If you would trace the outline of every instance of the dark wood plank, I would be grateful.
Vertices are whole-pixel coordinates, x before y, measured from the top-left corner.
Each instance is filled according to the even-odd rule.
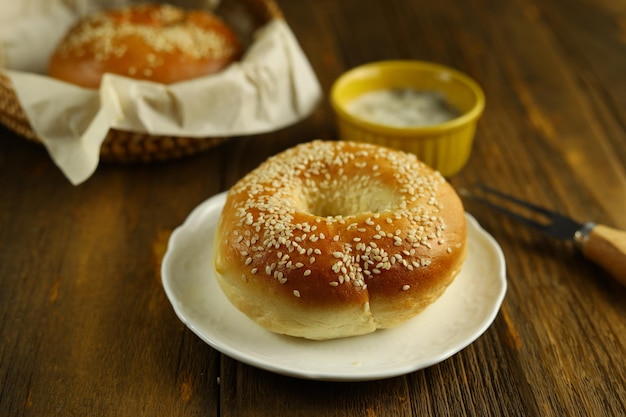
[[[146,165],[102,164],[91,179],[78,187],[70,185],[40,146],[26,141],[0,125],[0,346],[0,415],[22,416],[111,415],[117,416],[160,415],[234,416],[526,416],[622,416],[626,408],[626,289],[612,281],[604,271],[582,258],[571,244],[543,236],[468,200],[465,206],[498,241],[507,259],[508,295],[494,323],[477,341],[442,363],[410,374],[379,381],[345,383],[303,380],[270,373],[238,362],[210,348],[179,321],[164,294],[160,280],[160,264],[170,234],[202,200],[227,189],[266,158],[296,144],[317,138],[336,139],[334,116],[327,97],[332,84],[341,73],[362,63],[387,59],[418,59],[444,63],[469,74],[483,86],[488,103],[478,128],[472,157],[463,171],[450,180],[455,187],[468,187],[477,180],[581,220],[591,220],[626,229],[626,78],[626,35],[624,28],[626,5],[612,0],[482,0],[425,2],[414,0],[278,0],[286,18],[316,72],[326,96],[310,118],[275,132],[233,139],[197,156]]]
[[[194,206],[218,189],[209,183],[210,169],[204,169],[203,181],[190,181],[199,176],[193,166],[205,165],[221,169],[215,155],[208,154],[191,161],[130,167],[103,166],[90,181],[79,187],[73,187],[60,174],[39,147],[27,143],[3,130],[2,135],[3,156],[1,180],[5,191],[1,203],[3,244],[0,253],[0,305],[2,321],[2,415],[136,415],[137,410],[144,410],[147,415],[161,414],[163,410],[172,415],[217,415],[219,356],[187,330],[175,316],[161,288],[159,267],[171,230],[181,223]],[[8,187],[18,181],[22,187]]]

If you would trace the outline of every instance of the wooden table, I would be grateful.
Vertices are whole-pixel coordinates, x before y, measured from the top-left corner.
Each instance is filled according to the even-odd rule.
[[[539,234],[469,201],[466,207],[501,245],[507,261],[508,294],[494,323],[478,340],[452,357],[432,367],[398,377],[372,382],[323,382],[285,377],[237,362],[206,345],[177,318],[162,288],[159,268],[170,234],[200,202],[226,189],[269,156],[298,143],[316,138],[336,138],[334,119],[326,97],[314,114],[303,122],[274,133],[234,139],[202,154],[174,161],[144,165],[102,164],[92,178],[80,186],[71,186],[41,147],[0,127],[0,415],[5,416],[463,416],[622,416],[626,411],[626,289],[576,253],[571,245]],[[488,105],[479,125],[471,159],[463,171],[450,180],[456,188],[479,181],[582,220],[592,220],[626,230],[626,4],[609,0],[502,0],[434,1],[403,0],[281,0],[279,4],[327,93],[333,81],[345,70],[370,61],[402,58],[434,61],[458,68],[474,77],[484,87]]]

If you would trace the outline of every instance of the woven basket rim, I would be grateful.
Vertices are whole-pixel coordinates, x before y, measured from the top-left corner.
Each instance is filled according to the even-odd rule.
[[[106,161],[132,162],[137,161],[148,162],[152,160],[162,160],[169,159],[168,153],[173,158],[191,154],[208,149],[227,140],[227,137],[215,138],[199,138],[179,137],[168,135],[152,135],[143,133],[131,132],[111,128],[108,133],[101,147],[100,158]],[[30,124],[14,89],[10,78],[6,72],[9,68],[0,67],[0,123],[18,135],[26,139],[41,143],[40,139]],[[230,0],[233,2],[237,2],[246,7],[249,14],[257,23],[255,29],[277,18],[283,18],[282,12],[274,0]]]

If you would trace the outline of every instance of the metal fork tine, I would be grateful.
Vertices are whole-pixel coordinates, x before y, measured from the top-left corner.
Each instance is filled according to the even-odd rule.
[[[502,213],[538,230],[546,232],[548,228],[547,224],[543,224],[514,212],[500,205],[495,203],[489,199],[474,193],[468,190],[464,189],[459,192],[464,195],[480,202]],[[545,216],[551,221],[556,214],[546,209],[503,193],[497,190],[491,188],[483,184],[479,183],[473,186],[488,195],[491,194],[496,196],[502,199],[513,203]]]
[[[493,203],[487,199],[475,195],[471,195],[471,198],[476,200],[516,220],[534,228],[539,230],[543,230],[543,226],[527,218],[516,213],[510,211],[500,206]]]
[[[547,217],[551,219],[558,214],[554,212],[528,202],[509,195],[480,183],[478,183],[475,187],[486,193],[495,195],[505,200],[512,202],[536,212],[542,214]],[[495,207],[498,206],[494,203],[490,204]]]
[[[571,238],[581,225],[565,216],[555,212],[508,195],[479,183],[474,186],[488,196],[492,195],[519,206],[527,209],[531,212],[540,214],[546,218],[546,222],[542,223],[515,212],[499,204],[492,201],[488,198],[478,195],[467,190],[461,190],[461,194],[478,201],[506,215],[535,229],[540,231],[562,239],[567,239]]]

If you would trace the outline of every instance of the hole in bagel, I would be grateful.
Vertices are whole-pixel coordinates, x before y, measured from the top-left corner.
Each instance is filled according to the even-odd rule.
[[[367,212],[374,213],[395,209],[399,206],[401,198],[399,194],[377,182],[371,181],[360,181],[356,179],[344,179],[338,180],[317,182],[310,180],[303,187],[303,207],[308,213],[322,217],[349,216]]]

